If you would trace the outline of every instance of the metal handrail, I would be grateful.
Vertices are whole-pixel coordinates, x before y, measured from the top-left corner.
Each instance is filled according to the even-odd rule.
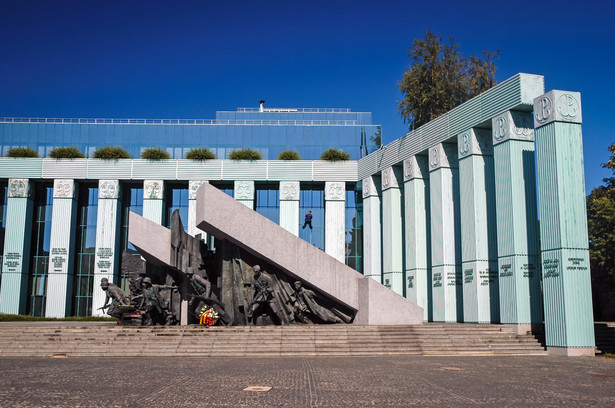
[[[120,119],[98,118],[28,118],[0,117],[0,123],[37,123],[60,124],[141,124],[164,125],[267,125],[290,126],[307,126],[311,125],[320,126],[328,126],[332,125],[345,126],[354,126],[359,124],[357,120],[279,120],[275,121],[253,120],[227,120],[215,119],[211,120],[199,119]],[[364,126],[376,126],[374,125],[361,125]]]

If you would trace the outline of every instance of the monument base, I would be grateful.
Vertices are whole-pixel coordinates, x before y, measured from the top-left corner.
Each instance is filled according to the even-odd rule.
[[[558,355],[572,357],[577,357],[581,356],[594,357],[595,355],[595,347],[559,347],[547,346],[547,350],[550,355]]]

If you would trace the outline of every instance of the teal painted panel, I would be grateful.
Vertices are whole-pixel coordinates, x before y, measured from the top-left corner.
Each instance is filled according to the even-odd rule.
[[[402,228],[403,224],[402,217],[402,201],[401,190],[398,188],[388,188],[382,192],[382,223],[383,273],[402,273],[403,269],[403,247]],[[397,293],[402,294],[403,290]]]
[[[431,259],[429,248],[431,238],[429,224],[430,217],[429,200],[429,184],[427,180],[423,179],[412,179],[404,183],[404,214],[405,254],[405,261],[406,269],[427,269]]]
[[[540,283],[538,270],[537,257],[535,256],[518,255],[498,258],[500,310],[501,323],[508,324],[523,324],[540,323],[543,321],[542,316],[542,294],[540,288]]]
[[[14,158],[0,157],[0,178],[20,178],[37,179],[42,178],[42,173],[43,159],[37,158]]]
[[[428,270],[426,269],[406,269],[406,298],[412,302],[423,308],[424,314],[424,321],[428,321],[429,299],[429,291],[432,289],[429,287]]]
[[[564,347],[595,347],[589,256],[588,250],[580,249],[561,249],[557,250],[544,251],[542,255],[545,313],[545,329],[547,346]]]
[[[489,262],[485,261],[474,261],[472,262],[465,262],[462,264],[461,275],[463,282],[463,321],[467,323],[491,323],[495,317],[491,310],[492,301],[491,300],[493,282],[490,273],[493,269]]]
[[[401,296],[403,296],[404,288],[404,274],[401,272],[383,272],[383,285],[389,288]]]
[[[460,269],[453,265],[435,266],[432,269],[433,275],[432,279],[433,301],[433,321],[438,322],[455,322],[462,321],[463,317],[462,308],[463,308],[462,297],[458,295],[462,292],[461,273]]]

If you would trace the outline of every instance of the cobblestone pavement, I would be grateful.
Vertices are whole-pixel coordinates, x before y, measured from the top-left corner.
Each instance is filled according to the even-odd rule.
[[[190,407],[311,407],[397,407],[418,405],[455,407],[472,406],[538,406],[543,407],[580,406],[615,407],[615,359],[595,358],[572,358],[549,356],[528,357],[436,357],[246,358],[69,358],[63,359],[41,358],[0,358],[0,407],[52,406],[57,407],[95,406],[106,407],[152,407],[157,406]],[[273,387],[269,392],[242,391],[249,386]]]

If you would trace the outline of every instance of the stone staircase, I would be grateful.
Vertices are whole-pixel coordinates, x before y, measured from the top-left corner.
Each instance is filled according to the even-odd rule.
[[[125,327],[106,324],[90,325],[76,324],[72,325],[66,324],[59,326],[30,324],[26,325],[0,325],[0,356],[33,356],[66,357],[94,356],[117,357],[135,356],[210,357],[322,356],[371,356],[394,355],[452,356],[459,355],[543,355],[548,354],[538,340],[531,335],[518,335],[511,329],[502,325],[448,324],[429,323],[413,326],[306,325],[302,326],[230,327],[177,326],[167,327]]]

